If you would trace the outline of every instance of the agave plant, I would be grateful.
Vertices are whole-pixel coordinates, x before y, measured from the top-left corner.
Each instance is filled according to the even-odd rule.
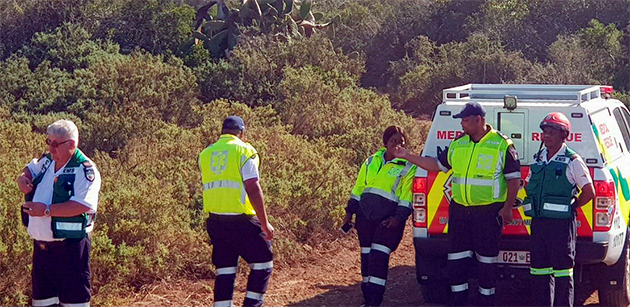
[[[241,34],[241,27],[256,27],[262,33],[270,33],[289,38],[303,36],[310,37],[316,29],[320,29],[329,26],[331,22],[319,23],[324,17],[322,13],[312,13],[312,0],[243,0],[238,9],[230,9],[223,0],[213,0],[198,9],[194,26],[195,30],[193,33],[194,43],[198,45],[202,44],[216,58],[228,56],[230,51],[236,46],[238,38]],[[209,10],[217,5],[217,13],[214,17],[209,14]]]

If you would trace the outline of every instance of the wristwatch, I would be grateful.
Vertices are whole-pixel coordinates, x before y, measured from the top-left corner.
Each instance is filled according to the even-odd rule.
[[[45,209],[44,214],[46,217],[50,217],[50,204],[47,204]]]

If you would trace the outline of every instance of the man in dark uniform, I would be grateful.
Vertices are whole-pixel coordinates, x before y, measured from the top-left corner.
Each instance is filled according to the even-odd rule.
[[[251,266],[244,306],[262,306],[264,297],[273,267],[273,257],[271,246],[274,230],[267,218],[263,195],[259,182],[259,160],[257,152],[249,143],[244,142],[245,126],[243,119],[236,116],[229,116],[224,121],[219,140],[202,151],[199,157],[199,165],[202,175],[204,211],[209,214],[206,225],[213,249],[212,260],[216,268],[214,307],[232,306],[234,283],[238,267],[238,257],[242,257]]]

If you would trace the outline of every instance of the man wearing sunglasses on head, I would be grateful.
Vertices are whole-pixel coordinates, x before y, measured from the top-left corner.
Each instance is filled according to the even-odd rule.
[[[22,211],[27,215],[23,219],[34,242],[32,277],[32,306],[89,306],[91,298],[89,254],[91,247],[89,233],[92,229],[96,212],[101,181],[100,175],[93,162],[78,149],[78,130],[75,124],[68,120],[59,120],[48,126],[46,143],[49,151],[40,160],[34,159],[23,169],[17,180],[19,188],[26,196],[27,201],[22,205]]]

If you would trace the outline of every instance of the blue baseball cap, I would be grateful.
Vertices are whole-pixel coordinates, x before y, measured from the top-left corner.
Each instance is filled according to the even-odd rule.
[[[224,120],[222,128],[224,129],[231,130],[238,130],[242,131],[245,129],[245,125],[243,119],[237,116],[229,116]]]
[[[486,113],[485,109],[482,105],[477,102],[470,102],[466,104],[458,114],[451,116],[454,118],[463,118],[468,116],[477,115],[484,117]]]

